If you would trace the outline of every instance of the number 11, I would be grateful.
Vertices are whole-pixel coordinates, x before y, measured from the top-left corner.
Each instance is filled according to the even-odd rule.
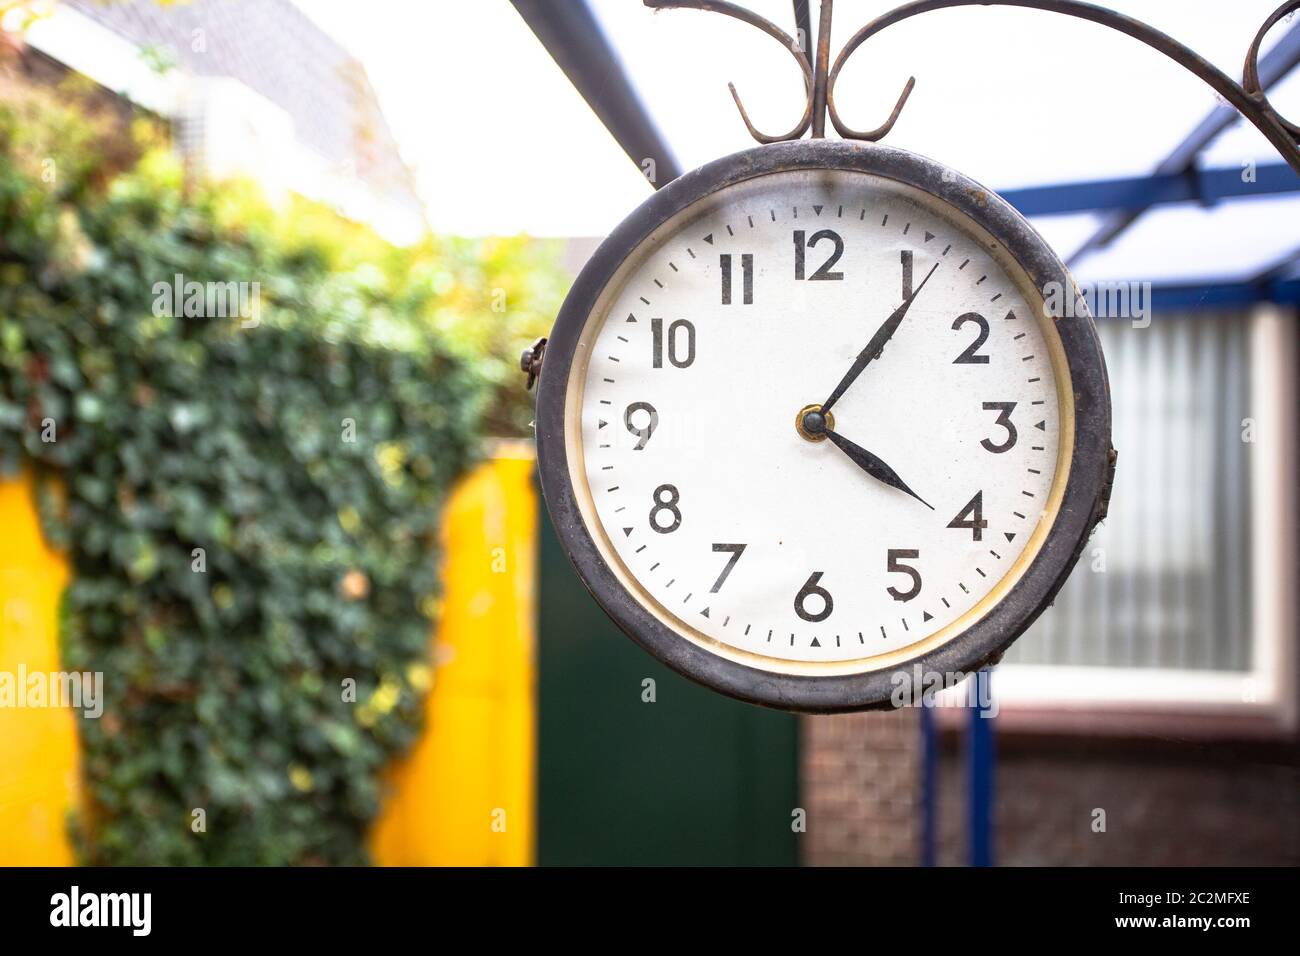
[[[722,254],[720,258],[721,274],[721,304],[726,305],[732,304],[732,254]],[[741,254],[741,260],[742,282],[743,286],[742,297],[742,304],[753,304],[753,254]]]

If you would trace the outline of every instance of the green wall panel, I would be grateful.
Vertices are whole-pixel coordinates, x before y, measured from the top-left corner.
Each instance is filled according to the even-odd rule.
[[[541,534],[539,661],[539,782],[538,861],[543,865],[794,865],[798,862],[791,813],[798,804],[797,718],[724,698],[674,674],[627,639],[604,615],[573,572],[546,518]],[[656,681],[656,703],[642,702],[643,679]]]

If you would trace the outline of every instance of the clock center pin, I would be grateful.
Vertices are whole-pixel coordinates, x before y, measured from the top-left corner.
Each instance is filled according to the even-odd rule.
[[[797,413],[795,423],[796,429],[800,436],[811,442],[820,442],[826,440],[826,429],[834,430],[835,422],[833,413],[823,412],[821,404],[812,404],[804,407]]]

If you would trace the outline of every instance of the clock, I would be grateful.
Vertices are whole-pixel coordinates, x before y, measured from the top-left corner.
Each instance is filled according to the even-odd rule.
[[[816,140],[770,144],[712,162],[664,186],[613,231],[582,270],[561,309],[541,362],[536,427],[541,486],[559,540],[594,599],[631,639],[671,668],[726,695],[788,711],[835,712],[890,705],[902,680],[954,681],[994,662],[1052,600],[1106,509],[1113,470],[1108,383],[1094,324],[1064,265],[1026,221],[997,195],[958,173],[915,154],[881,145]]]

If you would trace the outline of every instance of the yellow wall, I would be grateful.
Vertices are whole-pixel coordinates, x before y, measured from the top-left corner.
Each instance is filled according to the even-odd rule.
[[[530,445],[510,445],[464,479],[451,495],[443,521],[444,567],[443,615],[432,645],[434,681],[426,706],[427,729],[410,754],[388,773],[391,792],[372,834],[372,853],[381,865],[529,865],[534,859],[534,598],[537,510]],[[73,712],[65,708],[0,708],[0,865],[67,865],[75,862],[64,823],[78,796],[78,745]],[[46,545],[40,531],[29,479],[0,480],[0,672],[16,673],[21,662],[29,672],[59,670],[57,608],[69,571],[64,559]]]
[[[78,796],[75,714],[67,708],[20,708],[0,706],[0,865],[66,865],[74,862],[65,821]],[[64,557],[49,548],[42,536],[29,479],[0,479],[0,673],[17,676],[21,664],[28,673],[59,671],[58,604],[69,573]]]
[[[530,865],[534,859],[534,711],[535,700],[534,651],[537,508],[531,448],[521,444],[507,449],[468,477],[451,497],[443,524],[445,564],[443,617],[434,642],[435,681],[425,709],[430,729],[390,777],[394,792],[374,830],[371,852],[380,865]]]

